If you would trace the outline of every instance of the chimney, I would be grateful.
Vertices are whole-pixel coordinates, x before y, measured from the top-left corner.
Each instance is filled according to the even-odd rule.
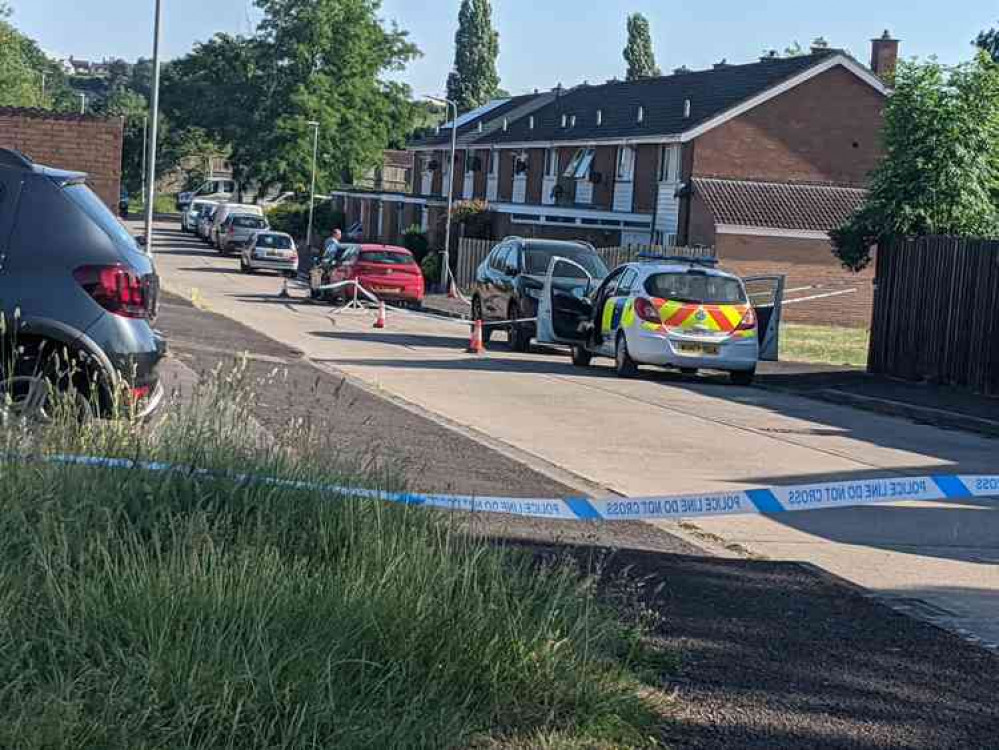
[[[890,85],[894,83],[899,51],[899,41],[892,38],[888,30],[884,30],[882,37],[872,40],[871,70],[884,81]]]
[[[829,43],[825,39],[825,38],[821,36],[812,41],[811,48],[811,53],[814,55],[829,51],[830,47]]]

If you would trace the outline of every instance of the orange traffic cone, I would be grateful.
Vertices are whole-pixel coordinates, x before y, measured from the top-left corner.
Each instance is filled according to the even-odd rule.
[[[380,302],[376,319],[373,327],[376,329],[384,329],[386,326],[386,311],[384,302]]]
[[[481,320],[477,320],[473,322],[470,341],[467,353],[482,354],[485,350],[483,339],[483,324]]]

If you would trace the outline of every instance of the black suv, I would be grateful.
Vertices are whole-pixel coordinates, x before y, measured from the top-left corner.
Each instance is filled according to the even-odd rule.
[[[513,321],[537,317],[538,305],[551,257],[560,256],[574,261],[584,268],[594,280],[603,279],[609,271],[593,246],[582,242],[562,241],[508,237],[494,248],[478,268],[472,292],[472,316],[474,320],[491,321]],[[552,282],[560,289],[571,291],[587,287],[589,280],[583,272],[567,264],[559,264],[556,277]],[[511,322],[506,327],[511,348],[517,351],[527,351],[531,340],[536,334],[536,322],[519,323]],[[488,340],[493,326],[484,326],[483,339]]]
[[[57,170],[35,164],[19,152],[0,148],[0,309],[3,315],[0,354],[0,411],[39,417],[49,405],[50,386],[74,389],[92,415],[110,415],[116,395],[126,392],[134,415],[146,416],[161,402],[163,391],[156,370],[166,351],[165,339],[152,328],[157,306],[158,281],[152,261],[108,208],[85,184],[85,174]]]

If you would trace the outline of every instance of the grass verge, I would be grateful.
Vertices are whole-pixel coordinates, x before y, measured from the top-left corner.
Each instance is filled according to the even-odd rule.
[[[186,475],[6,462],[0,473],[0,747],[121,749],[184,748],[634,748],[656,746],[655,727],[662,719],[663,696],[650,687],[664,658],[643,646],[642,619],[622,623],[616,603],[602,592],[607,583],[565,559],[491,545],[462,533],[462,520],[449,514]],[[2,435],[3,451],[100,454],[302,479],[375,484],[397,490],[390,470],[365,478],[331,460],[322,425],[293,423],[280,435],[263,435],[246,417],[252,393],[239,370],[217,376],[187,407],[174,407],[155,429],[58,419],[45,427],[9,425]]]
[[[867,367],[870,332],[866,329],[783,323],[781,333],[781,359],[789,361],[808,362]]]

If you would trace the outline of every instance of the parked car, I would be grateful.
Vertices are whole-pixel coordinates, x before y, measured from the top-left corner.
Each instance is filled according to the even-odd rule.
[[[207,207],[216,205],[215,201],[200,199],[191,202],[190,206],[181,214],[181,230],[184,232],[197,232],[197,224],[202,214],[203,210]]]
[[[633,377],[641,364],[673,368],[692,375],[701,369],[727,371],[735,384],[751,385],[759,360],[777,360],[784,276],[765,276],[744,279],[716,268],[714,259],[652,257],[645,262],[628,263],[616,269],[588,295],[580,296],[559,288],[556,282],[558,265],[572,265],[559,258],[551,262],[545,281],[538,316],[538,341],[571,345],[574,365],[586,367],[594,356],[614,358],[618,376]]]
[[[222,249],[220,227],[231,214],[255,215],[261,217],[263,216],[263,211],[260,206],[251,204],[227,203],[220,203],[217,210],[214,214],[209,239],[210,244],[220,250]]]
[[[203,208],[198,220],[197,229],[198,236],[206,243],[210,243],[211,231],[214,221],[215,216],[220,207],[217,203]]]
[[[214,200],[220,202],[229,200],[236,194],[236,184],[232,179],[220,178],[213,178],[206,181],[196,189],[179,193],[176,200],[176,206],[179,212],[184,212],[194,200],[198,198]]]
[[[240,250],[248,242],[252,239],[254,234],[263,230],[269,229],[269,225],[266,219],[260,215],[239,213],[229,215],[219,229],[219,251],[223,254]]]
[[[119,210],[119,214],[122,218],[127,220],[129,216],[129,211],[130,201],[129,194],[126,188],[122,187],[120,191],[118,208]]]
[[[109,209],[86,184],[86,175],[37,165],[17,151],[0,148],[0,238],[4,239],[0,264],[0,308],[7,323],[2,330],[4,356],[0,358],[0,388],[5,394],[0,410],[41,419],[51,414],[50,386],[76,392],[77,404],[94,415],[110,415],[119,388],[129,393],[139,417],[152,413],[163,397],[157,369],[166,352],[166,340],[152,328],[158,301],[158,279],[151,259]]]
[[[342,281],[355,280],[363,287],[381,299],[417,307],[422,304],[425,294],[425,284],[421,269],[411,252],[407,248],[377,244],[344,244],[334,265],[309,276],[313,297],[317,296],[317,287]],[[341,293],[321,295],[326,298],[347,297],[351,292],[345,291]]]
[[[513,321],[536,318],[539,301],[551,257],[560,256],[570,258],[584,268],[591,279],[602,280],[610,271],[592,246],[587,243],[508,237],[496,246],[478,268],[472,291],[472,319],[485,321]],[[588,278],[579,268],[563,263],[557,270],[556,287],[567,292],[577,293],[587,285]],[[510,323],[506,326],[511,348],[517,351],[527,351],[536,331],[535,322]],[[487,342],[494,327],[485,325],[482,336]]]
[[[240,265],[242,273],[252,273],[259,270],[274,270],[292,279],[297,276],[299,259],[296,246],[291,236],[285,233],[264,230],[255,232],[247,243],[242,246],[240,253]]]

